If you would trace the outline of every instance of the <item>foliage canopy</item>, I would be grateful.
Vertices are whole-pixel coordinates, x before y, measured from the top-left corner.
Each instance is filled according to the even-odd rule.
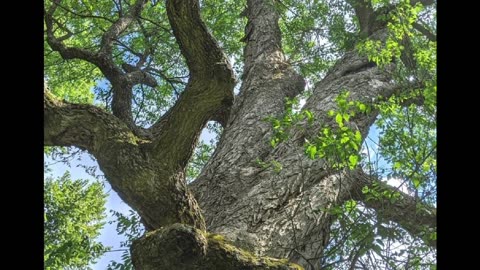
[[[106,215],[105,212],[106,195],[103,191],[103,186],[100,182],[89,183],[89,181],[80,179],[72,180],[70,175],[67,171],[64,175],[57,179],[47,177],[44,182],[44,253],[45,269],[87,269],[90,264],[95,262],[108,248],[104,246],[96,240],[105,222]]]

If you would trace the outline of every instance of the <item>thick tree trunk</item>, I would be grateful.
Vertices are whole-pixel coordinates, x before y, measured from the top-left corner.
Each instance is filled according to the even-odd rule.
[[[386,98],[401,91],[393,82],[389,71],[393,66],[388,66],[381,69],[354,51],[346,53],[336,64],[323,80],[316,85],[313,94],[307,101],[304,108],[313,112],[316,118],[315,124],[292,132],[291,138],[272,149],[269,144],[273,129],[264,119],[268,116],[278,116],[283,112],[284,98],[293,96],[302,91],[301,78],[291,70],[282,52],[276,14],[269,2],[250,0],[247,9],[248,24],[245,31],[246,39],[244,78],[239,97],[235,103],[227,125],[214,154],[196,181],[190,185],[204,213],[208,230],[225,236],[237,246],[247,249],[258,255],[288,258],[308,269],[320,269],[322,255],[328,241],[330,228],[334,218],[320,210],[341,204],[348,199],[359,199],[351,194],[358,194],[366,182],[361,180],[364,175],[361,171],[328,171],[324,160],[311,160],[305,155],[304,139],[313,139],[322,126],[335,127],[334,121],[326,116],[329,110],[336,109],[335,99],[342,91],[349,91],[351,99],[372,105],[380,97]],[[374,111],[369,114],[358,115],[352,119],[351,126],[359,130],[364,139],[378,114]],[[272,166],[263,169],[256,160],[267,162],[274,160],[282,166],[280,171]],[[397,221],[401,219],[397,211],[382,212],[391,220]],[[373,38],[384,39],[385,30],[381,29],[371,34]],[[268,45],[276,42],[275,49],[269,49]],[[427,222],[431,225],[435,223],[435,216]],[[415,203],[409,202],[409,207],[415,210]],[[380,208],[369,202],[368,207]]]
[[[328,208],[349,199],[356,179],[351,172],[327,171],[324,160],[310,160],[305,153],[304,142],[318,133],[321,124],[325,125],[332,124],[326,117],[327,112],[336,107],[335,98],[341,91],[350,90],[352,99],[370,103],[378,96],[388,96],[393,94],[395,87],[389,83],[390,79],[386,72],[380,70],[365,59],[352,52],[345,55],[332,70],[315,88],[313,95],[304,106],[317,116],[317,124],[294,131],[291,139],[280,144],[274,149],[268,144],[272,131],[268,123],[259,119],[257,125],[265,128],[236,130],[236,125],[248,126],[252,118],[230,115],[236,121],[227,126],[212,158],[196,181],[191,186],[204,213],[208,230],[225,235],[238,246],[251,250],[257,254],[278,257],[286,257],[309,269],[318,269],[321,256],[329,235],[329,228],[333,219],[327,213],[317,211],[322,208]],[[364,138],[377,115],[373,113],[356,117],[353,122]],[[266,161],[275,160],[281,164],[283,170],[279,171],[272,167],[264,169],[256,163],[257,158]],[[264,92],[246,88],[252,100],[260,100]],[[251,141],[252,136],[256,141]]]

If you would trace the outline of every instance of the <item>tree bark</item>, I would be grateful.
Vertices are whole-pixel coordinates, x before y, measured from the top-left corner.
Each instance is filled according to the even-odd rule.
[[[95,156],[101,169],[104,173],[112,187],[124,201],[137,211],[142,218],[147,229],[151,230],[175,223],[184,223],[200,229],[205,229],[204,222],[195,200],[187,189],[184,177],[184,169],[180,166],[172,168],[166,159],[162,160],[152,157],[152,142],[138,137],[133,132],[126,124],[114,116],[94,106],[71,104],[57,99],[46,90],[44,101],[44,145],[69,146],[75,146],[85,149]]]
[[[350,52],[340,59],[330,73],[318,84],[304,107],[313,112],[316,118],[316,124],[293,132],[292,138],[273,149],[267,144],[272,133],[267,123],[258,122],[259,129],[235,131],[237,127],[233,124],[227,126],[214,154],[196,181],[191,186],[204,213],[208,230],[225,236],[237,246],[247,249],[258,255],[286,258],[308,269],[319,269],[324,248],[329,239],[329,229],[334,219],[328,213],[319,211],[338,205],[351,198],[352,193],[359,194],[365,183],[357,172],[328,170],[324,160],[310,160],[305,153],[304,143],[306,138],[311,140],[319,131],[320,124],[334,126],[333,121],[326,116],[329,110],[336,109],[335,97],[343,91],[350,91],[350,98],[371,104],[380,96],[387,98],[400,90],[392,83],[388,73],[376,67],[354,52]],[[357,115],[351,122],[365,138],[377,115],[375,111],[367,115]],[[398,222],[403,219],[394,209],[406,202],[411,212],[418,208],[409,196],[405,195],[407,200],[378,212],[387,220]],[[267,162],[274,160],[281,164],[282,170],[278,171],[273,167],[263,168],[256,163],[257,158]],[[235,124],[248,127],[251,118],[241,118],[232,113]],[[435,215],[429,213],[422,224],[435,227]],[[378,209],[382,202],[367,202],[366,206]],[[420,231],[413,223],[401,224],[417,228],[408,231],[414,234]],[[247,141],[255,137],[256,143]],[[360,201],[364,197],[357,197]]]
[[[236,102],[216,150],[198,178],[191,186],[204,213],[208,230],[225,236],[236,245],[260,255],[288,258],[308,269],[320,269],[323,251],[329,239],[329,230],[334,218],[319,210],[338,205],[351,198],[351,193],[360,193],[361,187],[358,173],[347,171],[327,171],[324,160],[311,160],[305,155],[303,145],[306,139],[312,139],[319,131],[321,126],[334,126],[334,121],[327,117],[327,111],[337,108],[334,98],[343,91],[350,91],[350,99],[369,104],[375,103],[379,97],[387,98],[402,91],[393,82],[389,72],[391,65],[381,69],[354,51],[346,53],[315,88],[313,94],[307,101],[304,108],[310,110],[316,117],[315,125],[294,131],[291,139],[280,144],[273,150],[268,144],[273,132],[270,126],[264,119],[268,116],[279,116],[283,111],[283,98],[294,95],[302,91],[301,78],[290,72],[289,65],[282,53],[280,36],[276,36],[278,24],[272,1],[247,1],[247,16],[249,21],[245,30],[246,39],[244,78],[239,97]],[[358,129],[365,138],[378,113],[374,111],[367,115],[359,115],[352,120],[352,126]],[[284,168],[280,172],[273,167],[263,168],[256,163],[258,159],[268,162],[274,160]],[[378,212],[388,220],[399,222],[400,216],[384,210]],[[370,33],[374,38],[381,39],[385,38],[385,30],[375,24],[376,32]],[[278,75],[271,66],[284,66],[284,72],[293,75]],[[435,228],[435,216],[430,214],[426,223]],[[281,81],[279,88],[274,85],[275,81]],[[255,67],[262,67],[259,71],[251,72]],[[378,208],[370,202],[366,204],[371,207]],[[420,230],[408,230],[414,234]],[[409,202],[409,207],[417,208]],[[258,46],[257,43],[268,46]],[[268,58],[272,55],[280,56]]]
[[[220,235],[208,234],[202,231],[183,224],[173,224],[173,225],[154,231],[135,241],[132,246],[132,259],[136,269],[146,270],[169,269],[185,270],[194,269],[204,270],[219,269],[264,270],[298,270],[303,269],[298,265],[291,263],[284,259],[278,259],[266,257],[259,257],[233,246]]]

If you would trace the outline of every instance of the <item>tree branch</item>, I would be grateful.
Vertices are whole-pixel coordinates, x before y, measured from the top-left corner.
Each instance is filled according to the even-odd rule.
[[[168,17],[178,44],[182,53],[186,60],[187,64],[192,76],[211,76],[221,81],[234,82],[234,77],[230,63],[215,39],[208,30],[205,24],[200,17],[200,12],[198,0],[188,0],[184,1],[176,0],[168,0],[166,3]]]
[[[383,13],[388,12],[394,9],[396,5],[392,4],[384,7],[376,11],[373,8],[370,0],[346,0],[352,6],[359,21],[360,31],[360,35],[363,37],[368,37],[376,31],[386,26],[386,21],[377,19]],[[411,0],[410,3],[413,6],[418,3],[420,3],[424,6],[435,4],[433,0]],[[425,35],[430,39],[434,37],[429,32],[429,35],[421,31],[423,31],[427,29],[418,30]]]
[[[430,238],[430,233],[436,231],[437,224],[436,219],[436,209],[423,203],[417,199],[379,180],[375,177],[368,175],[362,171],[358,171],[353,174],[357,179],[353,193],[354,199],[361,201],[368,207],[374,209],[380,217],[386,220],[392,221],[398,224],[412,235],[419,237],[424,240],[425,244],[430,246],[436,248],[437,241]],[[375,189],[381,194],[386,191],[388,194],[399,193],[401,197],[392,200],[388,198],[372,198],[365,194],[361,191],[364,186]]]
[[[60,5],[61,0],[54,0],[48,11],[45,11],[45,18],[47,37],[47,42],[54,51],[58,51],[63,59],[81,59],[89,62],[97,66],[111,83],[113,95],[112,102],[112,113],[126,123],[130,128],[135,129],[135,125],[133,121],[131,105],[132,101],[132,87],[137,84],[144,84],[153,87],[157,85],[156,81],[151,75],[144,71],[140,70],[136,70],[130,73],[126,73],[114,63],[112,55],[112,49],[113,41],[139,16],[147,1],[145,0],[137,0],[135,3],[124,16],[115,21],[103,35],[100,48],[98,52],[93,52],[85,49],[73,47],[67,47],[62,41],[71,36],[68,33],[66,37],[56,38],[54,33],[53,26],[54,21],[53,14]]]
[[[62,102],[45,88],[44,93],[44,144],[54,146],[75,146],[87,150],[95,156],[101,169],[104,173],[112,187],[125,202],[139,213],[147,230],[151,230],[176,223],[187,224],[201,230],[206,230],[203,218],[196,202],[191,194],[187,189],[184,179],[183,171],[178,165],[167,162],[160,162],[167,159],[155,160],[150,157],[151,141],[142,139],[136,136],[127,125],[116,117],[95,106]]]
[[[123,141],[127,135],[132,132],[126,126],[115,117],[99,108],[91,105],[81,104],[74,104],[59,100],[44,86],[44,144],[50,146],[74,146],[85,149],[92,153],[96,153],[105,140],[118,141]]]
[[[233,102],[233,89],[235,82],[233,71],[226,57],[216,41],[207,29],[200,17],[198,0],[169,0],[166,4],[168,17],[178,44],[190,70],[190,76],[187,86],[174,106],[155,124],[150,128],[156,137],[154,144],[155,151],[158,155],[169,156],[173,166],[186,166],[202,129],[208,120],[213,119],[221,110],[228,110]],[[219,120],[224,123],[225,119]]]
[[[360,33],[365,37],[370,35],[371,33],[371,28],[372,20],[374,15],[374,11],[370,0],[347,0],[346,2],[350,4],[353,8],[358,19],[360,28]]]
[[[132,87],[137,84],[142,83],[154,87],[157,85],[156,80],[147,73],[140,70],[137,70],[132,73],[128,73],[125,75],[114,63],[112,56],[112,46],[114,41],[118,39],[119,35],[126,30],[129,25],[136,19],[137,19],[147,2],[146,0],[136,0],[133,6],[116,21],[109,28],[102,36],[101,43],[101,47],[98,53],[105,60],[101,64],[103,67],[103,72],[112,84],[113,97],[112,98],[112,113],[127,123],[131,128],[135,128],[132,113]]]
[[[105,20],[111,23],[114,23],[114,21],[108,18],[102,16],[98,16],[90,14],[81,14],[73,11],[64,6],[59,4],[59,2],[55,4],[62,9],[78,17],[83,18],[87,18],[100,19]]]
[[[55,36],[53,26],[54,21],[53,14],[56,10],[61,0],[55,0],[52,4],[48,11],[44,11],[45,15],[45,21],[47,37],[47,42],[52,49],[59,52],[63,59],[81,59],[85,60],[94,64],[98,64],[100,60],[98,56],[94,53],[90,51],[84,49],[72,47],[68,47],[64,45],[62,41],[66,39],[65,37],[57,38]]]
[[[115,41],[122,32],[126,30],[126,29],[140,14],[145,5],[149,1],[145,0],[136,0],[133,6],[129,9],[127,13],[112,24],[109,28],[102,36],[100,53],[104,54],[111,55],[112,51],[112,47],[113,41]]]
[[[380,70],[374,63],[369,62],[367,58],[359,55],[354,51],[346,53],[328,73],[323,80],[316,84],[312,95],[306,102],[302,109],[309,110],[315,116],[316,120],[311,127],[305,122],[305,128],[306,132],[299,131],[293,136],[293,140],[297,140],[303,136],[309,137],[317,135],[321,128],[327,125],[336,126],[335,121],[327,115],[330,110],[338,110],[338,106],[335,102],[335,98],[342,92],[346,91],[350,92],[349,99],[359,101],[370,106],[378,101],[378,97],[383,97],[387,98],[400,91],[399,86],[392,82],[390,72],[393,68],[393,64]],[[351,125],[360,131],[364,139],[367,135],[370,127],[375,120],[378,112],[373,111],[368,114],[358,114],[350,120]]]
[[[425,27],[419,23],[418,22],[414,22],[413,24],[413,28],[417,30],[430,40],[430,41],[435,42],[436,42],[437,38],[435,34],[434,34]]]
[[[246,42],[244,53],[244,62],[243,81],[240,89],[240,93],[237,97],[230,113],[225,113],[228,119],[222,136],[226,138],[234,135],[235,139],[226,139],[230,142],[216,151],[219,156],[228,156],[232,153],[236,153],[234,159],[226,160],[221,164],[226,168],[248,166],[251,161],[269,152],[271,148],[265,138],[270,131],[270,125],[265,119],[270,116],[279,116],[285,109],[286,97],[292,98],[304,90],[305,81],[289,64],[282,50],[280,29],[278,23],[279,17],[275,8],[275,0],[248,0],[246,9],[243,14],[247,16],[248,20],[245,30],[245,36],[242,40]],[[260,147],[251,148],[251,145],[256,145]],[[242,136],[238,134],[248,134],[248,136]]]

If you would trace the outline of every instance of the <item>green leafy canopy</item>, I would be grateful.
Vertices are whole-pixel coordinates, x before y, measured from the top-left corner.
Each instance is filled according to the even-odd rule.
[[[78,179],[73,181],[67,171],[63,176],[57,179],[49,177],[45,179],[44,186],[44,257],[45,269],[52,270],[71,268],[82,269],[89,269],[88,265],[92,263],[110,248],[101,245],[96,239],[105,223],[105,212],[106,194],[103,193],[103,185],[98,182],[89,183],[87,180]]]

